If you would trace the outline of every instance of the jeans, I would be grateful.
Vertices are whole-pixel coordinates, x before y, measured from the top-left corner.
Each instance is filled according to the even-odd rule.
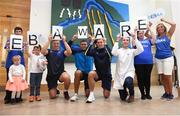
[[[124,89],[123,90],[119,90],[118,89],[121,100],[126,100],[127,95],[128,95],[127,89],[128,87],[129,93],[130,96],[134,96],[134,89],[133,78],[131,77],[127,77],[124,82],[124,86],[123,84]]]
[[[40,87],[42,78],[42,74],[44,73],[30,73],[30,96],[39,96],[40,94]]]

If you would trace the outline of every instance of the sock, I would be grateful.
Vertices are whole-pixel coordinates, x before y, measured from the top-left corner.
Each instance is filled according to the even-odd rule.
[[[92,91],[91,91],[89,96],[94,96],[94,92]]]

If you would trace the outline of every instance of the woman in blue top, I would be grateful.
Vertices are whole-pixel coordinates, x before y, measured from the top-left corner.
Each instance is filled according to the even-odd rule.
[[[141,99],[144,100],[147,98],[148,99],[152,99],[151,95],[150,94],[151,77],[151,73],[153,66],[153,57],[151,47],[153,44],[152,40],[155,40],[151,38],[155,36],[152,36],[147,38],[146,39],[144,35],[144,31],[140,30],[138,31],[137,32],[137,37],[140,42],[142,45],[144,49],[144,51],[140,54],[136,56],[134,62],[135,66],[135,70],[137,77],[138,85],[141,95]],[[149,29],[151,28],[147,28],[146,34],[147,33],[150,31],[151,34],[153,32]]]
[[[166,21],[165,19],[161,19],[161,21],[170,25],[170,27],[168,31],[167,29],[163,23],[159,23],[156,27],[157,36],[156,37],[155,43],[156,47],[156,51],[155,55],[157,67],[158,73],[161,77],[162,83],[164,87],[165,92],[162,96],[161,98],[165,98],[169,100],[173,99],[172,88],[172,77],[171,79],[174,63],[173,55],[171,50],[170,45],[171,38],[175,30],[176,26],[176,24],[172,22]]]

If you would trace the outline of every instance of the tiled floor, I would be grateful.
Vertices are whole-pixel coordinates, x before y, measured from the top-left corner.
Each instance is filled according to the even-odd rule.
[[[14,105],[6,104],[3,103],[4,92],[0,92],[0,115],[21,115],[19,114],[28,115],[157,115],[155,116],[164,115],[180,115],[180,98],[177,98],[177,93],[176,89],[172,90],[174,91],[175,99],[174,99],[170,101],[160,99],[160,97],[163,93],[163,88],[160,86],[153,86],[151,91],[153,99],[151,100],[141,100],[140,97],[139,91],[137,87],[135,89],[135,102],[133,103],[128,103],[120,101],[117,90],[112,89],[112,90],[110,99],[104,99],[102,95],[102,91],[101,87],[95,88],[95,93],[96,101],[90,104],[85,103],[85,98],[83,94],[83,89],[80,90],[80,99],[76,102],[72,102],[65,100],[64,99],[62,94],[61,93],[57,99],[50,100],[48,97],[48,92],[42,92],[42,101],[38,102],[29,103],[27,100],[28,96],[28,92],[24,93],[23,99],[24,98],[25,99],[23,103],[18,104]],[[72,97],[73,93],[73,90],[70,90],[70,94]]]

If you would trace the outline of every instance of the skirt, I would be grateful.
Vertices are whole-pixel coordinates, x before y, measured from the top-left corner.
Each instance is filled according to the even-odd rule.
[[[28,88],[28,85],[26,81],[22,81],[22,77],[18,77],[20,76],[16,77],[14,75],[13,79],[13,83],[9,82],[11,81],[9,79],[6,85],[6,88],[5,89],[10,91],[14,91],[18,92],[23,91]]]

